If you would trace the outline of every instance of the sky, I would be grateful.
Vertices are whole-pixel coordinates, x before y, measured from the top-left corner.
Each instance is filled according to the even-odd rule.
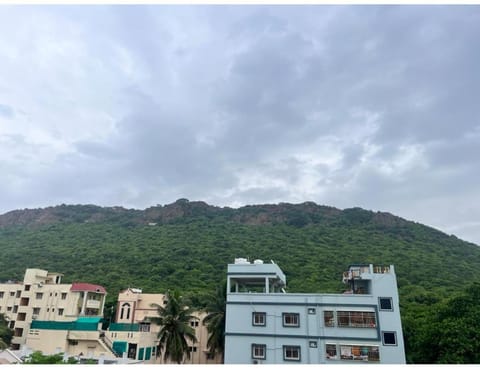
[[[355,6],[351,5],[277,6],[248,6],[86,5],[66,6],[0,5],[0,214],[16,209],[45,207],[63,204],[91,204],[142,209],[182,198],[205,201],[211,205],[237,207],[249,204],[314,202],[343,209],[353,207],[387,212],[424,224],[480,245],[480,6]]]

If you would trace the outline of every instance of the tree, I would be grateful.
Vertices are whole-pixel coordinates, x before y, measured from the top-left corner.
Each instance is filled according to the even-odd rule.
[[[4,314],[0,314],[0,349],[4,349],[9,347],[11,340],[13,336],[13,332],[8,326],[8,322]]]
[[[475,282],[461,293],[432,307],[430,314],[426,320],[424,326],[419,329],[418,336],[418,347],[420,355],[418,355],[417,362],[427,363],[448,364],[472,364],[480,362],[480,309],[478,309],[478,303],[480,300],[480,282]]]
[[[69,357],[65,363],[63,353],[61,353],[50,355],[45,355],[40,351],[34,351],[25,361],[26,364],[76,364],[79,362],[73,357]]]
[[[221,286],[217,288],[216,292],[210,300],[210,303],[206,306],[205,310],[207,314],[203,320],[203,323],[206,324],[209,335],[208,337],[207,346],[212,354],[220,353],[222,357],[222,363],[224,360],[225,330],[226,302],[226,281]]]
[[[160,330],[158,334],[159,342],[159,354],[162,355],[165,362],[169,360],[181,364],[185,358],[190,359],[190,354],[187,339],[194,343],[197,341],[194,330],[190,325],[190,320],[196,318],[192,315],[192,309],[184,305],[182,298],[177,290],[172,291],[168,290],[166,296],[166,303],[163,307],[157,304],[152,304],[152,306],[157,308],[159,317],[151,318],[152,321],[160,326]]]

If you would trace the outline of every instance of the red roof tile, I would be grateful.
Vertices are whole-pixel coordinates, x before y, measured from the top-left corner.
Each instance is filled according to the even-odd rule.
[[[78,282],[74,282],[71,287],[70,291],[74,292],[77,291],[81,291],[94,292],[106,294],[106,289],[102,286],[88,283]]]

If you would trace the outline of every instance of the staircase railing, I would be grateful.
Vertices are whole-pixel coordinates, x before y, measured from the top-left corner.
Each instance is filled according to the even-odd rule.
[[[113,343],[107,336],[105,332],[106,331],[102,331],[99,337],[102,342],[103,342],[113,355],[118,358],[122,356],[114,350],[113,347]]]

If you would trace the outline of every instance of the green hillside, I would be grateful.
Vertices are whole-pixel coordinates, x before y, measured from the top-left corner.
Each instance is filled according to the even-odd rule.
[[[418,325],[427,308],[457,293],[480,279],[480,247],[426,226],[399,218],[387,213],[372,212],[357,208],[341,210],[312,203],[246,206],[238,209],[213,207],[201,202],[193,202],[183,199],[169,205],[152,207],[143,211],[118,208],[102,208],[91,205],[61,206],[43,209],[14,211],[0,216],[0,280],[22,279],[25,268],[34,267],[65,273],[64,282],[81,281],[103,284],[109,292],[109,299],[113,302],[119,290],[128,287],[142,288],[146,292],[163,292],[169,288],[178,288],[186,294],[199,297],[214,289],[225,277],[227,264],[239,256],[254,259],[274,260],[285,271],[289,292],[338,292],[342,290],[341,274],[351,263],[395,264],[405,331]],[[417,345],[414,338],[409,340],[409,332],[404,332],[408,342]],[[408,356],[416,357],[411,351]]]

